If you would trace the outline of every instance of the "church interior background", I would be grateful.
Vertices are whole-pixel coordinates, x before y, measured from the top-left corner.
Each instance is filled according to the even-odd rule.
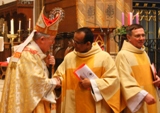
[[[95,37],[95,41],[97,41],[104,51],[106,51],[110,54],[115,58],[117,53],[121,48],[124,40],[126,39],[125,34],[125,27],[133,23],[137,23],[141,24],[145,28],[146,36],[146,40],[145,44],[146,50],[150,58],[152,63],[156,64],[157,71],[159,74],[160,66],[160,0],[86,0],[25,0],[0,0],[0,46],[1,44],[2,36],[4,41],[3,49],[0,53],[0,98],[1,96],[1,90],[3,83],[3,79],[5,79],[5,73],[7,66],[6,62],[8,57],[12,56],[12,47],[23,42],[34,28],[36,22],[41,10],[44,5],[45,7],[46,15],[53,7],[60,7],[64,9],[64,20],[60,23],[57,36],[56,37],[56,41],[52,52],[56,59],[56,63],[55,70],[62,61],[65,55],[68,50],[73,49],[72,46],[73,42],[72,41],[74,31],[78,28],[86,26],[91,28],[93,32]]]

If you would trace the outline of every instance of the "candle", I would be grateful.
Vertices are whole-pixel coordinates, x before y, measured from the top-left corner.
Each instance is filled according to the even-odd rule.
[[[29,30],[31,27],[31,18],[29,18]]]
[[[131,25],[133,20],[133,15],[130,11],[128,14],[128,25]]]
[[[137,13],[136,16],[136,24],[139,24],[139,13]]]
[[[21,29],[21,19],[19,22],[19,32]]]
[[[0,51],[3,51],[4,49],[4,39],[1,35],[0,37]]]
[[[3,24],[3,29],[2,31],[4,34],[5,30],[5,24]]]
[[[124,24],[124,13],[122,11],[122,21],[121,19],[122,23],[122,27]]]
[[[11,19],[11,34],[14,34],[14,21],[15,20]]]
[[[160,28],[159,26],[158,33],[158,38],[160,38]]]

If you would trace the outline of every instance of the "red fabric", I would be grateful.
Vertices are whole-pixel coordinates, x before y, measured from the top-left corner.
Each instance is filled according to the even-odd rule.
[[[0,66],[8,66],[8,62],[0,62]]]
[[[59,16],[58,16],[52,20],[49,19],[43,15],[44,16],[42,16],[47,26],[49,26],[55,22]]]
[[[26,47],[25,46],[24,51],[28,51],[33,54],[37,54],[39,52],[35,50],[30,49],[32,48]]]

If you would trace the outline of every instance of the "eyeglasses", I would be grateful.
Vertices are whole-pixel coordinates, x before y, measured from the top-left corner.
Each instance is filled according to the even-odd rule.
[[[73,39],[73,42],[76,44],[84,44],[86,42],[79,42]]]

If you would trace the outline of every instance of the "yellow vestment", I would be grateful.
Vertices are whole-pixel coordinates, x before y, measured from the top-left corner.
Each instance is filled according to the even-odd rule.
[[[48,78],[48,72],[44,59],[46,56],[40,49],[36,43],[32,41],[27,47],[25,47],[18,62],[14,64],[13,62],[10,62],[7,69],[5,81],[3,90],[0,113],[50,113],[50,102],[55,103],[55,99],[53,93],[49,93],[50,90],[54,87],[55,87],[52,80]],[[48,94],[52,94],[50,96],[51,100],[47,100],[47,97],[44,96]]]
[[[124,108],[126,109],[122,111],[125,113],[131,113],[131,111],[125,106],[127,106],[126,102],[134,96],[137,95],[140,91],[144,90],[151,94],[156,100],[157,101],[156,104],[149,105],[142,101],[142,105],[138,111],[134,113],[160,113],[160,107],[158,96],[155,87],[152,82],[153,82],[152,77],[150,66],[150,61],[148,56],[144,49],[144,46],[142,49],[138,49],[128,42],[124,41],[124,42],[123,46],[121,50],[118,54],[116,58],[116,62],[117,68],[119,72],[121,83],[121,93],[122,91],[121,100],[121,109],[125,109]]]
[[[89,51],[85,53],[81,53],[74,51],[69,53],[65,56],[64,60],[60,65],[54,75],[55,76],[60,76],[62,80],[62,89],[60,101],[60,104],[57,103],[58,109],[58,113],[114,113],[119,113],[120,103],[120,97],[119,99],[120,93],[120,89],[119,79],[116,67],[114,61],[108,53],[101,50],[101,49],[97,43],[93,43],[92,45],[92,49]],[[91,91],[90,89],[82,89],[79,84],[79,79],[75,76],[73,72],[82,64],[84,64],[88,65],[91,70],[97,75],[98,79],[95,79],[96,83],[101,95],[102,95],[103,99],[97,102],[96,102],[92,96]]]

